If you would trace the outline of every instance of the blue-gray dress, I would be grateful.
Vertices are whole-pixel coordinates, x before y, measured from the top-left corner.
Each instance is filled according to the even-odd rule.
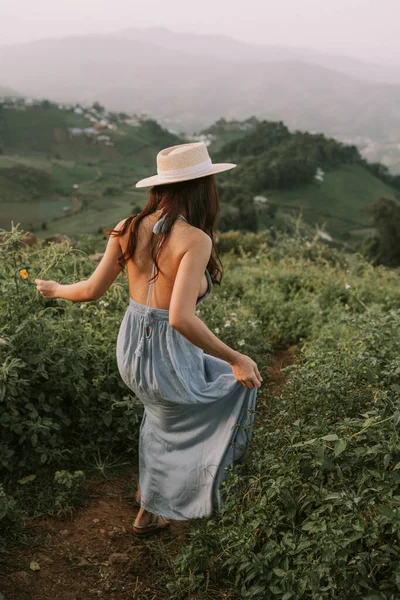
[[[147,301],[144,305],[130,299],[118,333],[116,352],[118,367],[122,379],[144,405],[144,413],[140,429],[139,450],[139,478],[142,507],[153,513],[177,520],[212,516],[213,512],[221,508],[223,501],[219,486],[227,475],[225,467],[241,463],[247,451],[252,431],[257,392],[257,388],[247,388],[235,379],[230,365],[225,361],[205,353],[170,326],[168,309],[151,308],[152,283],[150,283]],[[210,294],[212,287],[211,276],[206,268],[208,288],[204,295],[198,298],[196,306]],[[158,233],[163,225],[163,216],[154,225],[153,232]]]

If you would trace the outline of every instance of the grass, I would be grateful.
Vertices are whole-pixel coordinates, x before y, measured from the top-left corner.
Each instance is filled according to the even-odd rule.
[[[287,211],[294,210],[298,211],[302,206],[305,220],[310,223],[317,223],[321,225],[325,222],[329,231],[336,235],[340,235],[353,229],[368,225],[369,221],[368,216],[362,212],[365,207],[371,204],[379,197],[396,198],[396,193],[394,189],[372,175],[359,165],[345,165],[336,170],[326,172],[324,182],[315,182],[309,185],[292,190],[266,190],[264,193],[270,201]]]
[[[39,238],[61,232],[70,236],[83,233],[97,233],[99,229],[114,226],[121,220],[132,214],[132,205],[139,204],[143,204],[144,198],[142,194],[133,193],[129,194],[128,193],[120,196],[101,197],[90,206],[73,215],[64,217],[62,219],[51,222],[45,231],[36,231],[35,233]]]
[[[114,145],[106,146],[84,136],[71,137],[68,132],[69,127],[91,127],[92,123],[80,115],[56,108],[32,107],[24,111],[6,110],[0,111],[0,127],[1,143],[4,154],[0,156],[0,198],[2,205],[0,227],[9,230],[12,221],[20,223],[22,228],[32,230],[40,237],[54,233],[65,233],[71,235],[82,232],[95,233],[102,227],[111,226],[130,214],[135,204],[143,204],[146,192],[138,192],[135,187],[136,181],[154,172],[154,157],[161,147],[172,145],[181,141],[152,121],[144,121],[139,127],[119,126],[117,131],[106,130]],[[73,205],[72,197],[77,197],[83,206],[83,211],[74,215],[65,215],[64,207]],[[10,176],[10,169],[17,169],[19,175],[17,179]],[[35,195],[32,194],[31,178],[35,181]],[[45,185],[50,177],[52,182],[50,191]],[[42,231],[42,222],[46,222],[46,229]]]

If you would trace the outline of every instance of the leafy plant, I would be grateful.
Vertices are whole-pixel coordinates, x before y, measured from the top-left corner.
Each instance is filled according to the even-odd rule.
[[[42,464],[62,465],[67,461],[93,461],[99,454],[136,452],[141,407],[121,380],[116,363],[115,346],[118,329],[124,308],[123,285],[115,285],[105,297],[97,303],[73,303],[58,299],[48,300],[39,295],[33,282],[36,277],[57,279],[62,282],[84,279],[93,268],[87,255],[64,244],[31,251],[20,245],[21,232],[15,227],[0,247],[0,258],[5,267],[0,277],[0,335],[4,343],[0,345],[0,400],[2,404],[0,443],[0,471],[16,474],[35,471]]]
[[[82,491],[82,488],[85,481],[85,476],[84,472],[79,470],[72,472],[66,470],[56,471],[54,476],[55,490],[55,505],[60,515],[69,511],[79,502]]]
[[[4,550],[6,543],[6,541],[10,534],[13,535],[20,530],[22,514],[15,500],[6,493],[2,484],[0,484],[0,551]]]

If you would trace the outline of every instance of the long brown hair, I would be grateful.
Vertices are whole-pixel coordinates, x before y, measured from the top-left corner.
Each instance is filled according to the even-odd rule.
[[[207,267],[213,283],[220,284],[223,276],[223,270],[221,261],[219,257],[215,242],[214,226],[220,211],[218,192],[214,175],[209,175],[200,178],[179,182],[154,186],[150,189],[147,203],[141,212],[126,219],[120,230],[109,228],[105,230],[105,235],[123,236],[129,230],[128,244],[126,250],[118,259],[118,264],[124,269],[128,260],[133,257],[137,245],[138,235],[138,229],[141,221],[147,216],[161,209],[165,219],[163,229],[158,236],[152,235],[150,242],[152,258],[155,264],[155,272],[154,281],[158,276],[160,270],[157,260],[163,247],[180,212],[184,209],[187,220],[190,224],[202,230],[209,235],[212,241],[212,250]]]

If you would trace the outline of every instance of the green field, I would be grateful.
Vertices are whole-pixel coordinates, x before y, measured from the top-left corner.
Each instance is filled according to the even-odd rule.
[[[131,213],[132,207],[144,202],[146,194],[135,189],[136,180],[153,173],[156,153],[162,148],[182,141],[160,127],[155,121],[145,120],[138,126],[132,127],[122,123],[117,126],[117,130],[105,130],[102,134],[108,136],[112,145],[98,142],[94,136],[72,136],[68,129],[72,127],[87,128],[93,126],[90,121],[70,110],[60,109],[52,105],[51,107],[35,106],[22,110],[0,109],[0,174],[0,227],[9,230],[12,221],[19,223],[23,229],[34,231],[39,237],[55,233],[65,233],[71,235],[82,232],[97,232],[100,228],[111,226]],[[71,208],[81,205],[80,212],[71,215]]]
[[[144,204],[145,196],[142,194],[136,193],[127,194],[116,197],[101,197],[86,208],[71,216],[67,216],[49,223],[45,231],[35,231],[39,238],[47,236],[56,233],[63,233],[72,237],[74,234],[89,233],[97,233],[100,228],[112,227],[132,213],[132,206]]]
[[[265,190],[264,194],[271,203],[275,204],[283,211],[295,211],[297,215],[302,207],[304,218],[307,222],[321,225],[325,222],[329,232],[335,235],[340,235],[346,232],[350,232],[354,229],[359,229],[367,226],[369,222],[368,216],[363,210],[381,196],[396,199],[396,191],[391,187],[375,177],[359,165],[344,165],[337,169],[326,173],[323,183],[316,181],[312,184],[293,190]]]

